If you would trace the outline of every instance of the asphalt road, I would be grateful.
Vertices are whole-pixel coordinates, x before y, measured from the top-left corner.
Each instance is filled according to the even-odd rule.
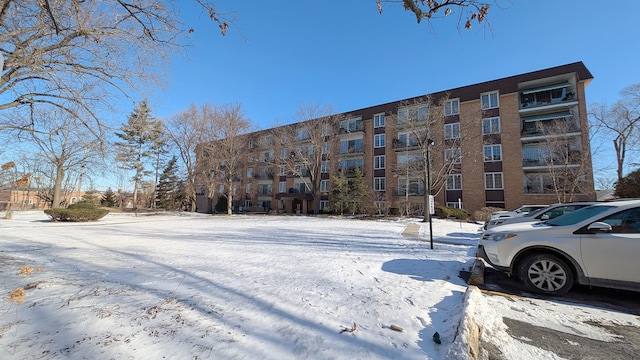
[[[508,334],[517,339],[531,339],[530,345],[550,351],[565,359],[640,359],[640,328],[631,326],[593,324],[606,327],[607,331],[620,336],[620,341],[613,343],[594,340],[524,323],[514,319],[502,318],[508,329]],[[593,307],[640,316],[640,293],[600,288],[591,288],[583,286],[577,286],[561,298],[563,302],[573,303],[578,307]],[[479,288],[485,290],[485,296],[501,296],[505,294],[551,301],[558,300],[558,297],[553,297],[535,294],[523,290],[519,282],[487,266],[485,270],[485,284]],[[488,344],[480,344],[488,353],[490,359],[511,359]]]

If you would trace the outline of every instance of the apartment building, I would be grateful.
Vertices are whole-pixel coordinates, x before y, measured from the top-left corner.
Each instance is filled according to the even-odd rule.
[[[335,127],[325,133],[326,152],[323,148],[321,171],[314,181],[318,192],[313,191],[307,173],[289,171],[282,160],[292,150],[285,148],[271,129],[247,134],[247,158],[256,160],[247,162],[233,189],[235,210],[287,213],[310,213],[329,205],[332,174],[354,175],[354,168],[359,168],[372,193],[371,200],[386,212],[394,208],[419,213],[424,207],[424,194],[430,187],[436,204],[465,209],[470,213],[486,206],[512,209],[524,204],[547,204],[562,201],[595,200],[586,108],[585,89],[593,77],[582,61],[569,64],[359,109],[335,116]],[[211,205],[200,195],[198,201],[199,211],[210,211]],[[288,125],[300,130],[320,120],[315,119],[302,123]],[[310,139],[301,136],[298,141],[303,144]],[[425,169],[425,153],[429,161]]]

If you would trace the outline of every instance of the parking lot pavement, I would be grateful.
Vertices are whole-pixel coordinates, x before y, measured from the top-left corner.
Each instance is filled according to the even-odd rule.
[[[490,291],[494,291],[500,293],[544,300],[560,301],[578,304],[582,306],[591,306],[640,316],[640,293],[636,292],[602,288],[592,288],[585,286],[576,286],[570,292],[563,296],[548,296],[532,293],[524,290],[519,281],[493,269],[487,265],[484,276],[485,284],[478,286],[481,290]]]
[[[485,284],[478,286],[487,299],[502,317],[502,321],[506,327],[506,333],[516,341],[556,354],[559,358],[574,359],[638,359],[640,352],[640,293],[626,291],[578,286],[562,297],[541,295],[524,291],[517,280],[497,271],[490,267],[486,267],[484,275]],[[562,319],[555,323],[554,319],[566,318],[568,314],[584,314],[584,318],[569,320],[579,328],[581,322],[595,329],[611,339],[605,340],[589,336],[569,326],[563,330]],[[504,354],[500,347],[490,341],[481,341],[480,347],[488,354],[488,359],[518,359],[518,354]],[[551,315],[550,322],[542,324],[533,324],[527,319],[528,315],[535,314],[537,310],[526,310],[526,307],[537,308],[544,307],[546,311],[558,311],[556,315]],[[632,321],[618,321],[621,314]],[[589,314],[598,314],[591,319]]]

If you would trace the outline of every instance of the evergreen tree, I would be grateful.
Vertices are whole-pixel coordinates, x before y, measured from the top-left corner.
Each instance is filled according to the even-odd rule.
[[[350,179],[348,189],[348,195],[349,199],[348,208],[352,214],[358,213],[362,213],[364,203],[368,196],[368,188],[365,183],[364,175],[358,166],[354,171],[354,177]]]
[[[615,188],[615,195],[622,198],[640,198],[640,169],[629,174],[618,181]]]
[[[180,201],[177,197],[178,193],[178,177],[176,173],[177,169],[176,163],[177,159],[174,155],[163,171],[159,178],[156,190],[156,202],[158,207],[163,209],[170,210],[180,209],[181,207]]]
[[[101,205],[105,207],[115,207],[117,203],[116,195],[113,190],[109,187],[105,192],[102,197],[100,201]]]
[[[134,183],[133,198],[133,206],[137,209],[138,193],[143,177],[149,174],[145,161],[152,156],[152,152],[160,137],[157,131],[159,121],[153,118],[146,99],[138,104],[134,110],[128,117],[128,123],[124,125],[120,128],[121,132],[117,132],[116,136],[123,140],[122,142],[116,142],[117,150],[117,154],[116,159],[122,169],[135,171],[133,178]]]
[[[332,187],[331,194],[329,198],[329,207],[332,212],[341,214],[342,215],[345,211],[348,200],[348,195],[349,191],[348,186],[348,181],[345,175],[341,172],[336,176],[332,177]]]

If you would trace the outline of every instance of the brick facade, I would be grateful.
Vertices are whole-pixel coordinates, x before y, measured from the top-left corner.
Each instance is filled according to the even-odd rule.
[[[430,149],[431,169],[436,172],[445,167],[445,152],[458,147],[461,157],[450,173],[461,176],[461,186],[451,179],[453,189],[439,188],[434,190],[436,204],[456,206],[460,202],[465,210],[471,213],[485,206],[492,206],[512,209],[524,204],[547,204],[561,201],[595,200],[595,195],[589,143],[585,88],[593,77],[582,62],[560,66],[370,107],[341,114],[344,119],[361,119],[363,127],[352,132],[344,131],[334,134],[338,141],[362,142],[363,150],[341,155],[334,150],[331,157],[332,173],[341,159],[361,159],[365,181],[373,190],[374,178],[383,178],[387,188],[375,198],[379,201],[384,198],[386,208],[403,208],[409,199],[411,211],[421,211],[426,187],[423,181],[421,186],[406,180],[407,176],[399,170],[399,159],[408,159],[421,151],[412,146],[400,147],[403,139],[408,139],[406,126],[399,123],[399,109],[418,106],[427,98],[458,100],[459,113],[443,117],[441,123],[431,123],[428,133],[435,143]],[[279,181],[287,181],[287,189],[293,188],[297,178],[278,176],[278,144],[273,144],[277,159],[273,165],[272,196],[236,195],[239,204],[251,203],[252,207],[289,213],[294,212],[299,204],[302,213],[311,212],[314,207],[308,197],[297,200],[278,193]],[[579,188],[561,190],[553,180],[575,178],[580,169]],[[457,126],[461,135],[458,139],[445,139],[445,126],[452,130]],[[272,133],[269,129],[245,135],[258,140]],[[385,156],[385,169],[374,169],[375,156]],[[374,127],[374,116],[384,113],[385,127]],[[374,147],[374,138],[385,134],[385,147]],[[244,189],[246,183],[256,179],[243,179],[238,187]],[[483,133],[483,125],[492,124],[489,133]],[[554,133],[550,132],[551,126],[566,130]],[[408,193],[398,191],[410,184]],[[329,195],[325,192],[320,200],[327,201]],[[251,189],[257,190],[257,182]],[[485,149],[491,156],[485,156]],[[487,108],[482,108],[483,100]]]

